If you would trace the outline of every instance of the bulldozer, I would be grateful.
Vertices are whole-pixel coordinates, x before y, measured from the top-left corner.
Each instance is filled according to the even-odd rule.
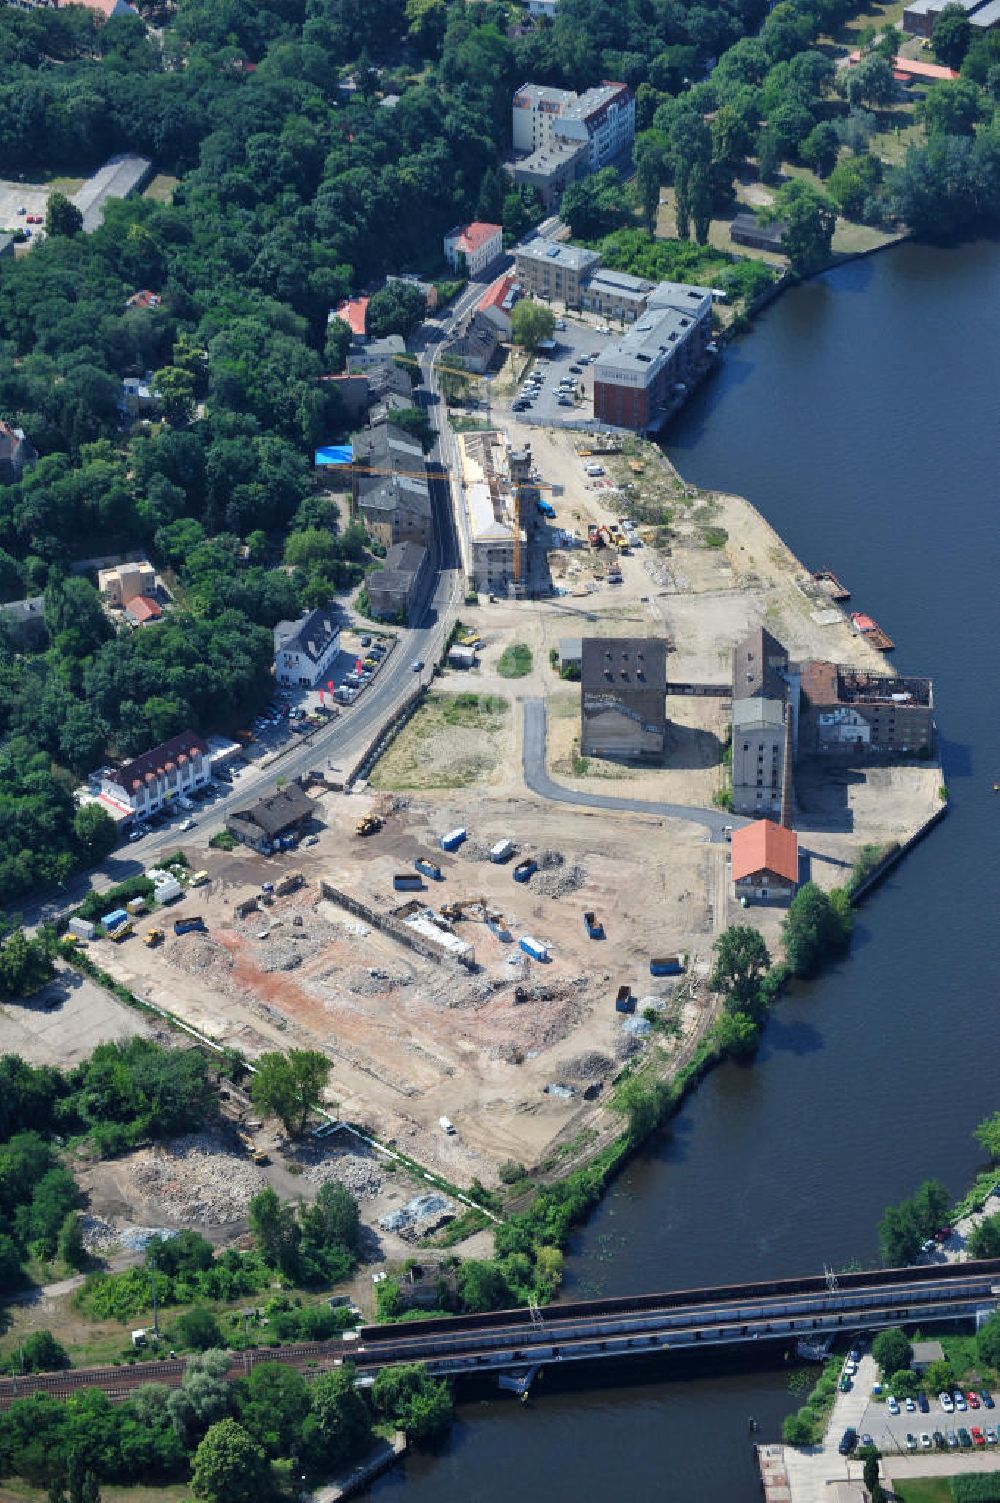
[[[143,937],[144,942],[147,947],[152,948],[162,944],[164,937],[164,930],[157,928],[151,928]]]
[[[356,828],[356,834],[359,836],[366,836],[379,832],[383,827],[383,820],[378,816],[374,814],[368,814],[358,821]]]

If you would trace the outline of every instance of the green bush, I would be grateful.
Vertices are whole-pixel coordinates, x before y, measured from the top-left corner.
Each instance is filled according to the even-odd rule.
[[[513,644],[504,649],[498,664],[498,672],[501,677],[510,678],[515,678],[524,676],[531,672],[533,660],[531,650],[526,644]]]

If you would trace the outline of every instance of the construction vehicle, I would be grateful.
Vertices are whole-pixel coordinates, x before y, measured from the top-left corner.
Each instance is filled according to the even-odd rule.
[[[150,948],[154,948],[163,942],[164,936],[164,931],[159,928],[152,928],[143,937],[143,941],[146,946]]]
[[[270,1163],[270,1156],[264,1151],[259,1149],[253,1139],[248,1133],[241,1131],[238,1135],[241,1142],[255,1165],[264,1166]]]
[[[379,832],[383,827],[383,820],[378,816],[374,814],[367,814],[356,824],[355,831],[358,836],[367,836]]]
[[[588,540],[592,548],[596,550],[614,542],[613,536],[608,526],[592,524],[588,526]]]
[[[108,936],[114,943],[119,943],[132,933],[133,926],[130,920],[129,920],[108,931]]]
[[[440,912],[442,917],[452,922],[457,922],[467,918],[493,926],[506,927],[502,914],[490,905],[490,900],[483,896],[460,898],[441,905]]]

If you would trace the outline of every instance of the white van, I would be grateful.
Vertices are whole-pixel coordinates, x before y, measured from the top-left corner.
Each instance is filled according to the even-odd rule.
[[[456,1129],[453,1123],[445,1116],[439,1117],[439,1125],[446,1135],[456,1135]]]
[[[594,463],[588,463],[585,467],[585,472],[588,477],[594,478],[598,478],[603,476],[605,472],[602,465]]]

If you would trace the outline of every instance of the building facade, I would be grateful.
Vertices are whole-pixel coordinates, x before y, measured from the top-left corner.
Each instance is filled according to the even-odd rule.
[[[656,762],[662,759],[666,742],[666,641],[659,638],[583,638],[581,656],[581,755]]]
[[[504,274],[493,282],[484,294],[477,307],[478,312],[482,318],[490,321],[496,328],[501,339],[510,340],[512,332],[511,314],[518,290],[515,278],[511,275]]]
[[[152,595],[156,585],[155,568],[145,560],[129,562],[98,570],[98,590],[109,606],[122,610],[132,600],[141,595]]]
[[[567,187],[586,176],[589,170],[589,155],[586,143],[552,139],[512,165],[511,172],[516,185],[532,188],[538,193],[544,207],[550,213],[557,210]]]
[[[600,267],[590,278],[582,292],[581,305],[585,311],[597,313],[605,318],[626,323],[636,321],[646,309],[650,295],[655,289],[655,284],[643,278]]]
[[[99,774],[100,800],[110,802],[126,814],[139,818],[155,813],[176,798],[206,785],[211,779],[211,761],[207,743],[196,733],[188,731],[114,769],[105,769]]]
[[[594,366],[594,416],[597,421],[639,432],[656,431],[707,366],[710,355],[712,290],[672,283],[661,283],[649,295],[644,312],[623,337],[606,348]]]
[[[340,628],[330,607],[323,609],[314,609],[296,621],[281,621],[273,628],[275,680],[281,684],[299,687],[313,688],[323,683],[339,652]]]
[[[515,153],[532,154],[545,147],[559,144],[582,145],[586,150],[586,170],[592,172],[608,165],[631,146],[635,135],[635,101],[625,83],[606,82],[581,94],[542,85],[524,84],[514,95],[512,107],[512,140]]]
[[[37,459],[37,452],[28,441],[23,430],[12,426],[0,419],[0,484],[13,484],[19,479],[24,469],[33,466]]]
[[[572,306],[580,306],[585,285],[593,272],[600,266],[598,253],[540,237],[536,237],[526,244],[515,249],[515,277],[524,294],[544,299],[555,299]]]
[[[503,254],[502,226],[488,222],[476,221],[465,225],[456,226],[445,235],[443,245],[445,258],[453,268],[458,269],[463,265],[470,278],[477,278]]]
[[[521,521],[510,448],[505,434],[498,430],[486,432],[458,434],[457,439],[462,495],[467,517],[471,554],[469,561],[470,573],[477,591],[505,596],[522,585],[526,553],[526,535]]]
[[[732,729],[732,786],[734,811],[741,814],[777,815],[781,812],[786,748],[786,717],[791,715],[788,675],[788,655],[782,645],[765,628],[756,628],[738,642],[733,652]]]
[[[408,433],[384,419],[353,435],[352,513],[362,518],[370,533],[388,549],[397,543],[411,542],[426,548],[430,545],[432,525],[431,499],[422,446]]]

